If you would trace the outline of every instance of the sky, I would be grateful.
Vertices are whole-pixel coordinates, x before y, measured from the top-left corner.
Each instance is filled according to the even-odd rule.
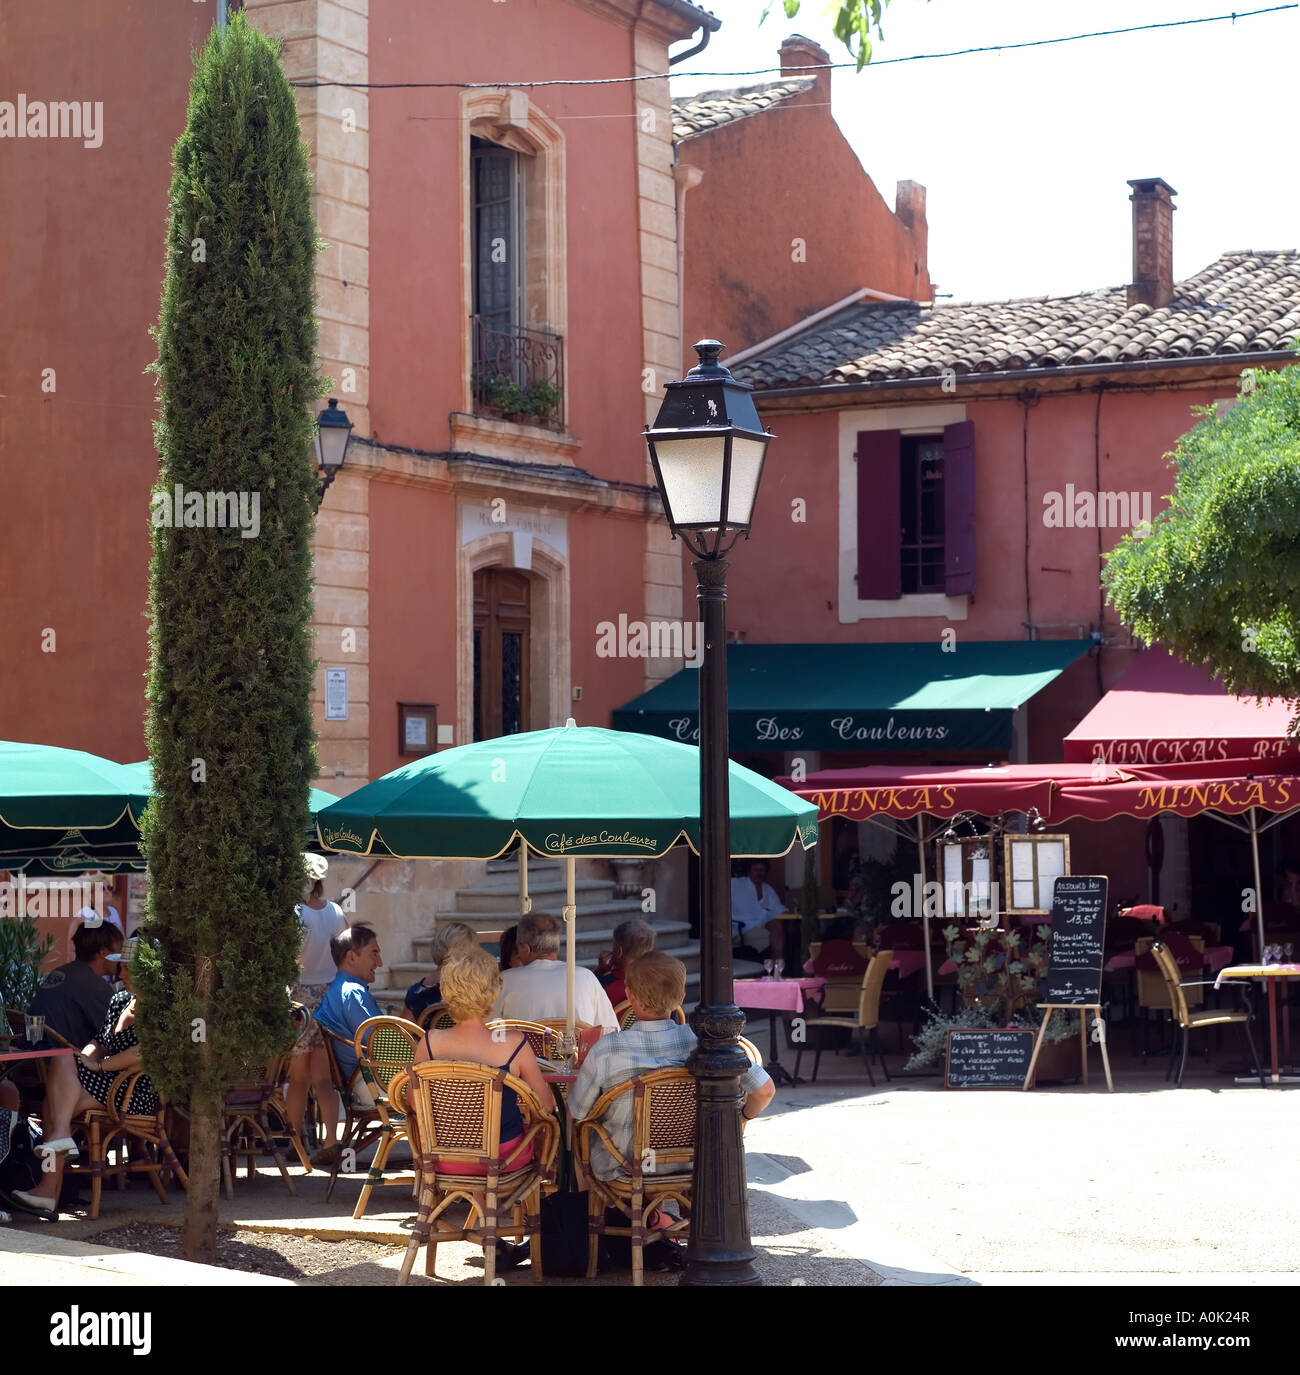
[[[833,73],[832,112],[869,175],[891,207],[899,179],[926,185],[930,272],[937,292],[959,301],[1070,293],[1126,284],[1131,278],[1130,179],[1161,177],[1175,189],[1174,278],[1191,276],[1227,251],[1300,248],[1300,177],[1296,173],[1294,62],[1300,47],[1300,7],[1252,18],[1084,40],[1053,47],[841,70]],[[890,0],[872,56],[878,60],[1207,16],[1276,4],[1275,0],[1088,0]],[[695,0],[724,22],[704,52],[674,68],[674,94],[774,79],[778,76],[692,77],[689,72],[740,72],[778,65],[778,44],[792,32],[818,40],[836,62],[850,60],[831,30],[828,0],[804,0],[797,18],[787,21],[778,0],[760,28],[764,0]]]

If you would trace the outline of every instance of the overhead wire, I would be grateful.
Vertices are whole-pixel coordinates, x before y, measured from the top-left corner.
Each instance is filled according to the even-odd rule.
[[[353,89],[452,89],[456,90],[620,85],[682,76],[716,79],[791,73],[791,69],[765,67],[743,71],[721,72],[667,72],[603,78],[558,78],[539,80],[364,82],[297,80],[288,83],[297,88],[338,87]],[[873,67],[1044,47],[1092,39],[1212,23],[1229,22],[1300,8],[1300,0],[1295,2],[1247,11],[1158,22],[1022,42],[992,44],[949,51],[871,60],[868,66]],[[859,67],[855,61],[797,67],[796,74]]]

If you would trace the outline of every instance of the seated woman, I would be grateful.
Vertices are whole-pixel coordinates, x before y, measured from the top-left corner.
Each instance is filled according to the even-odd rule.
[[[550,1085],[546,1082],[526,1036],[521,1032],[508,1032],[504,1039],[485,1024],[500,990],[502,977],[496,962],[480,947],[474,946],[455,953],[441,969],[441,995],[457,1025],[448,1029],[427,1031],[414,1057],[415,1064],[431,1061],[465,1062],[495,1069],[505,1067],[531,1088],[545,1113],[554,1112],[555,1104]],[[502,1097],[499,1159],[507,1160],[525,1133],[522,1115],[515,1092],[505,1087]],[[510,1164],[510,1169],[519,1168],[531,1158],[531,1148]],[[479,1170],[457,1166],[459,1173],[485,1173],[485,1167]]]
[[[95,1041],[82,1048],[76,1065],[81,1092],[71,1114],[72,1118],[85,1111],[106,1105],[112,1084],[123,1071],[137,1068],[142,1062],[135,1025],[137,1007],[126,957],[119,952],[106,957],[119,965],[124,988],[111,998],[102,1028]],[[43,1172],[40,1182],[29,1191],[13,1190],[11,1198],[34,1211],[51,1218],[56,1216],[64,1155],[54,1155],[55,1169]],[[153,1115],[159,1108],[159,1098],[150,1080],[141,1076],[132,1088],[129,1103],[120,1104],[121,1110],[130,1115]]]
[[[430,942],[431,958],[438,967],[438,971],[414,982],[405,996],[405,1015],[414,1022],[429,1008],[445,1000],[439,982],[442,966],[451,959],[469,949],[478,948],[477,937],[473,929],[462,921],[437,923]]]

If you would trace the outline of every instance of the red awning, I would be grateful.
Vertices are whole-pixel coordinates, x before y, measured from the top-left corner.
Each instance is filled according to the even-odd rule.
[[[1239,815],[1253,808],[1281,814],[1300,807],[1300,776],[1289,773],[1261,772],[1259,764],[1249,760],[1228,760],[1204,764],[1135,769],[1131,772],[1141,776],[1101,783],[1083,782],[1066,783],[1054,795],[1050,814],[1044,813],[1045,820],[1052,825],[1076,818],[1099,822],[1119,816],[1150,818],[1167,811],[1188,818],[1210,810],[1225,815]]]
[[[1269,761],[1300,759],[1295,742],[1287,738],[1294,705],[1286,701],[1230,696],[1205,668],[1188,665],[1158,646],[1147,650],[1064,740],[1065,760],[1077,763],[1100,761],[1116,765],[1161,766],[1226,760]]]
[[[1120,816],[1147,818],[1166,811],[1189,817],[1209,810],[1235,816],[1255,807],[1279,814],[1300,807],[1300,775],[1263,770],[1250,759],[1229,759],[1160,767],[1066,764],[1005,765],[988,767],[954,766],[880,766],[816,772],[795,783],[789,777],[776,780],[818,807],[821,821],[836,816],[859,821],[879,817],[907,820],[923,814],[946,820],[965,812],[985,816],[1036,809],[1046,824],[1055,825],[1074,819],[1101,821]]]
[[[876,766],[815,772],[796,783],[788,778],[776,780],[819,807],[821,820],[835,815],[858,821],[882,816],[907,820],[922,814],[948,819],[964,812],[990,816],[1002,811],[1028,812],[1035,807],[1047,819],[1056,793],[1066,783],[1082,785],[1124,781],[1136,777],[1133,771],[1082,764],[1023,764],[991,766]]]

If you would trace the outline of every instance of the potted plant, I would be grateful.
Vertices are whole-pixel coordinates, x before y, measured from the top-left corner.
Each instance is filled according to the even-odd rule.
[[[911,1072],[939,1064],[945,1055],[947,1032],[951,1030],[1010,1027],[1039,1028],[1041,1021],[1036,1002],[1037,986],[1048,970],[1051,927],[1038,926],[1026,942],[1019,931],[998,931],[981,928],[970,935],[951,925],[943,930],[948,956],[957,967],[958,984],[965,1005],[956,1013],[945,1014],[932,1004],[920,1032],[912,1039],[916,1051],[904,1067]],[[1076,1014],[1052,1017],[1036,1069],[1036,1079],[1041,1082],[1058,1081],[1078,1074],[1079,1021]]]
[[[554,382],[543,379],[533,383],[524,394],[523,410],[526,417],[543,424],[551,424],[557,420],[562,396],[560,389]]]
[[[0,1007],[22,1013],[41,986],[44,978],[42,967],[54,947],[53,937],[39,935],[34,919],[25,915],[0,919]],[[0,1025],[0,1036],[8,1036],[7,1017]]]

